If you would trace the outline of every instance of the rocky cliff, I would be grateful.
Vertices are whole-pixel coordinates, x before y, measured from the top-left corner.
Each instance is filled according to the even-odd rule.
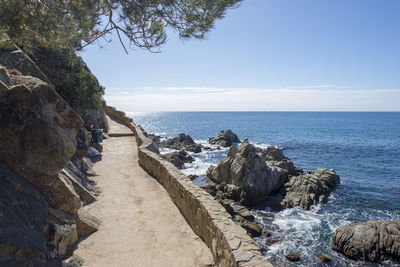
[[[78,238],[96,230],[99,223],[82,209],[83,205],[95,201],[94,189],[89,186],[87,173],[90,172],[90,164],[82,155],[76,154],[77,135],[84,121],[58,94],[45,75],[22,51],[18,49],[14,51],[0,51],[0,88],[0,227],[0,266],[44,266],[57,263],[68,256]]]

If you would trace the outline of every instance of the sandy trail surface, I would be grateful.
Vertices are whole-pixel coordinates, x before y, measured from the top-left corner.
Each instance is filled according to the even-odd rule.
[[[179,267],[194,266],[208,266],[213,264],[211,252],[202,240],[194,233],[170,198],[167,192],[155,179],[151,177],[138,165],[137,146],[134,137],[113,137],[103,141],[104,148],[102,161],[96,163],[94,169],[97,174],[95,179],[102,191],[97,201],[85,207],[90,213],[103,221],[99,231],[91,235],[79,243],[73,255],[86,261],[84,266],[136,266],[140,267],[153,266],[175,266]],[[126,132],[126,127],[112,122],[113,132],[121,131]]]

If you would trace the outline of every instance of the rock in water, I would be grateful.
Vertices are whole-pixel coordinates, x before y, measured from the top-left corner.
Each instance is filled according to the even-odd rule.
[[[296,262],[300,260],[300,259],[299,255],[295,253],[291,253],[289,254],[288,254],[285,256],[287,260],[288,259],[289,261]]]
[[[320,203],[325,203],[329,195],[332,191],[335,186],[340,183],[340,177],[336,174],[334,170],[318,169],[315,173],[309,172],[302,174],[298,176],[293,176],[288,183],[285,184],[286,192],[284,199],[281,204],[285,208],[291,208],[297,206],[307,210],[311,208],[312,205]]]
[[[278,191],[284,184],[287,181],[288,175],[287,171],[278,167],[268,165],[264,158],[258,154],[256,148],[246,140],[241,145],[239,149],[234,146],[231,147],[226,158],[221,161],[217,166],[210,167],[207,172],[207,176],[213,181],[220,184],[222,183],[231,184],[241,188],[242,194],[241,198],[246,199],[251,204],[255,204],[263,200],[273,192]]]
[[[149,136],[153,139],[157,138],[159,142],[156,144],[160,147],[174,149],[179,150],[184,149],[195,153],[199,153],[202,151],[202,147],[200,144],[196,144],[190,136],[183,133],[181,133],[176,137],[170,138],[161,142],[160,143],[159,137],[155,136],[150,134]]]
[[[183,150],[182,150],[178,152],[175,152],[163,155],[162,157],[170,162],[180,169],[186,163],[190,163],[194,161],[195,159],[189,155],[188,154],[188,153]]]
[[[218,135],[218,136],[213,138],[209,138],[208,142],[211,144],[218,145],[225,147],[229,147],[234,143],[240,143],[240,141],[236,134],[234,133],[229,129],[227,130],[221,130]]]
[[[383,221],[379,222],[375,221],[362,222],[355,222],[341,227],[336,230],[332,239],[332,248],[337,251],[354,260],[359,260],[371,262],[387,261],[387,260],[400,262],[400,220],[393,221]]]

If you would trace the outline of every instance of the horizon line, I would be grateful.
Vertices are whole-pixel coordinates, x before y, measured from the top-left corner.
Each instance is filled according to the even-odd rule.
[[[326,113],[338,112],[343,113],[400,113],[400,110],[391,111],[389,110],[374,110],[370,111],[366,110],[177,110],[169,111],[167,110],[163,111],[159,110],[161,111],[123,111],[126,113],[150,112],[305,112]]]

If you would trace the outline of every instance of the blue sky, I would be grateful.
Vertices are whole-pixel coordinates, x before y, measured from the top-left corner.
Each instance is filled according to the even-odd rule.
[[[154,54],[142,49],[131,50],[127,56],[116,38],[109,44],[103,42],[103,48],[92,44],[81,55],[106,89],[106,101],[128,112],[141,111],[220,110],[344,110],[389,111],[400,111],[400,0],[394,0],[244,0],[239,8],[228,11],[226,18],[218,21],[206,40],[190,40],[183,43],[172,31],[169,35],[168,43],[161,48],[161,53]]]

